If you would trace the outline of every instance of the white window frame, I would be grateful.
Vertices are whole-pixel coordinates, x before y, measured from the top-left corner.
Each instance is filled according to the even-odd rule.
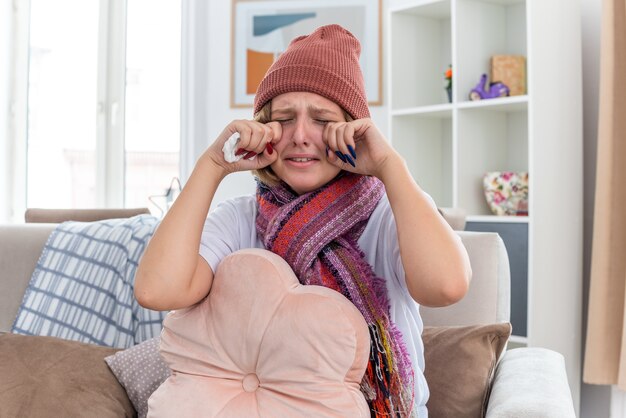
[[[0,134],[0,162],[3,168],[0,172],[0,222],[22,222],[27,200],[27,158],[29,43],[30,1],[26,0],[0,0],[1,23],[7,23],[3,32],[8,34],[0,45],[0,57],[7,57],[0,65],[0,82],[9,88],[0,89]],[[97,113],[96,136],[96,207],[124,207],[125,193],[125,139],[126,19],[126,0],[99,0],[98,55],[98,69],[97,99],[93,110]],[[201,0],[182,0],[181,23],[181,44],[180,167],[181,179],[186,179],[194,165],[197,152],[194,139],[206,133],[206,126],[195,115],[204,113],[208,107],[206,93],[198,86],[206,85],[207,54],[202,54],[200,59],[196,58],[196,47],[204,47],[207,43],[208,2]]]
[[[2,134],[0,153],[0,160],[4,168],[0,174],[0,222],[22,222],[26,206],[26,168],[27,156],[26,152],[27,128],[28,62],[29,58],[28,48],[29,42],[29,2],[22,0],[0,0],[0,10],[3,14],[3,23],[7,23],[4,32],[8,35],[5,39],[5,43],[1,44],[2,56],[7,56],[7,60],[0,60],[0,72],[2,76],[0,80],[7,88],[0,89],[3,116],[0,120],[0,130]]]
[[[126,0],[100,0],[98,47],[97,103],[96,108],[97,116],[96,131],[96,206],[100,208],[124,207],[125,169],[125,93],[126,71]]]
[[[203,0],[182,0],[181,25],[181,87],[180,116],[181,141],[180,145],[179,164],[180,180],[183,185],[190,175],[195,165],[196,160],[205,150],[209,136],[208,121],[210,95],[208,91],[210,70],[209,65],[209,24],[210,2]]]

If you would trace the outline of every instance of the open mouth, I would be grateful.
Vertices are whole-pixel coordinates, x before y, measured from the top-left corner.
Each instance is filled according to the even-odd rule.
[[[297,162],[308,162],[318,160],[314,158],[304,158],[300,157],[298,158],[287,158],[287,160]]]

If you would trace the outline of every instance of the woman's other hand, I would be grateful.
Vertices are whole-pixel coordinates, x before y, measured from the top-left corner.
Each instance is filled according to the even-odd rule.
[[[329,148],[327,155],[328,160],[335,165],[347,171],[365,175],[371,175],[381,178],[386,166],[399,156],[375,125],[371,119],[366,118],[345,122],[333,122],[326,125],[322,138]]]

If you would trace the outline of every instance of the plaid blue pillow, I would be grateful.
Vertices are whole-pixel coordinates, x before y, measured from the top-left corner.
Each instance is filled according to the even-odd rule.
[[[127,348],[158,335],[166,312],[158,312],[145,309],[138,304],[133,293],[135,272],[140,258],[158,223],[157,218],[149,215],[141,215],[126,219],[114,219],[95,222],[67,222],[60,224],[50,235],[34,271],[11,331],[19,334],[52,336],[72,340],[120,348]]]

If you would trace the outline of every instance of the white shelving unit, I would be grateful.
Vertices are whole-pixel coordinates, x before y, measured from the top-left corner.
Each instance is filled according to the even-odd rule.
[[[582,118],[579,5],[555,0],[388,0],[387,18],[389,134],[392,144],[405,158],[413,177],[435,200],[439,207],[463,207],[468,213],[468,223],[497,231],[523,231],[524,246],[509,247],[509,256],[523,261],[523,288],[512,286],[512,303],[523,309],[523,327],[514,327],[514,344],[552,348],[565,356],[569,379],[577,411],[580,390],[582,269]],[[484,199],[482,177],[488,171],[529,171],[529,217],[498,217],[492,215]],[[490,72],[490,58],[498,54],[526,56],[527,95],[470,102],[468,93],[479,81],[481,74]],[[444,73],[450,64],[453,69],[452,103],[446,95]]]
[[[413,5],[391,10],[390,22],[391,38],[403,40],[402,47],[411,46],[409,50],[393,51],[396,42],[392,40],[391,71],[391,138],[414,138],[393,143],[407,158],[413,175],[441,206],[460,206],[473,215],[489,215],[489,210],[482,196],[481,178],[485,171],[511,170],[527,172],[528,126],[528,113],[529,99],[527,95],[480,101],[468,101],[469,90],[476,85],[481,74],[489,71],[489,58],[496,53],[503,53],[527,56],[525,3],[521,1],[493,1],[488,3],[474,0],[416,2]],[[454,69],[453,102],[449,103],[445,92],[443,74],[450,64]],[[405,39],[414,39],[413,44]]]

